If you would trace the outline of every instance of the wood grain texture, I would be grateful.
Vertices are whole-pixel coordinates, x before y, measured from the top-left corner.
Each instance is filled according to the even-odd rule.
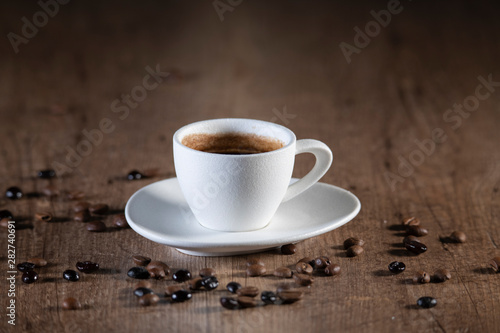
[[[1,312],[0,332],[132,332],[141,331],[204,332],[328,332],[498,332],[500,321],[500,275],[487,270],[488,259],[499,255],[500,177],[500,86],[463,119],[446,122],[445,112],[475,93],[479,76],[500,81],[497,4],[460,1],[448,6],[419,1],[401,1],[402,9],[348,64],[339,47],[340,42],[353,43],[356,26],[363,28],[373,18],[369,12],[387,9],[387,2],[284,2],[245,1],[226,13],[221,23],[211,1],[73,2],[60,6],[59,12],[15,53],[7,37],[0,44],[0,191],[15,184],[27,192],[39,192],[49,183],[61,190],[82,189],[91,203],[107,202],[114,212],[122,211],[129,197],[142,186],[174,175],[171,136],[176,129],[193,121],[222,117],[247,117],[282,123],[294,131],[298,138],[316,138],[328,144],[334,152],[334,165],[321,181],[351,190],[362,201],[362,211],[354,221],[334,231],[300,243],[297,255],[285,256],[273,251],[249,256],[204,258],[188,256],[150,241],[129,230],[115,230],[99,234],[86,232],[84,225],[71,221],[70,202],[62,198],[26,198],[14,202],[0,199],[0,209],[9,209],[17,216],[16,249],[18,263],[37,255],[50,261],[48,266],[39,270],[41,280],[29,286],[16,279],[16,327],[11,327]],[[269,306],[237,311],[224,310],[218,303],[225,285],[232,280],[271,291],[282,281],[276,277],[247,278],[243,275],[247,258],[262,258],[270,271],[306,256],[327,255],[342,266],[342,274],[336,278],[318,277],[300,302],[287,306]],[[140,308],[131,290],[133,283],[126,275],[133,254],[142,254],[194,272],[203,267],[215,267],[222,286],[217,291],[195,294],[192,301],[181,304],[160,303],[157,307]],[[105,117],[115,126],[71,172],[52,180],[35,179],[35,171],[66,162],[67,147],[74,150],[86,138],[82,131],[96,129]],[[409,257],[400,246],[402,232],[394,229],[402,216],[418,216],[431,233],[424,239],[430,250],[419,257]],[[432,138],[432,130],[441,128],[447,138],[392,190],[385,178],[387,171],[397,175],[400,158],[417,158],[418,142]],[[172,74],[127,113],[113,112],[112,103],[142,84],[148,69],[157,67]],[[21,34],[23,15],[31,20],[40,7],[33,1],[2,6],[0,24],[3,37],[10,32]],[[443,266],[451,271],[452,279],[442,284],[413,285],[407,281],[415,270],[423,269],[431,273]],[[84,275],[78,283],[63,281],[62,272],[81,260],[94,260],[102,266],[100,273]],[[366,240],[365,252],[360,258],[346,258],[341,246],[344,239],[354,235]],[[131,169],[160,168],[159,177],[133,182],[121,180]],[[463,244],[442,244],[438,238],[455,230],[465,231],[469,240]],[[314,165],[311,156],[298,156],[294,176],[303,176]],[[61,302],[67,296],[77,297],[83,305],[82,311],[62,311]],[[440,304],[426,311],[414,306],[420,296],[435,296]],[[387,265],[394,260],[405,261],[408,272],[395,276],[388,274]],[[2,270],[7,271],[7,230],[0,230]],[[59,220],[42,224],[32,218],[37,211],[51,211]],[[5,312],[8,286],[2,277],[0,285],[1,305]],[[168,282],[153,281],[154,289],[160,293]],[[111,227],[111,214],[104,221]]]

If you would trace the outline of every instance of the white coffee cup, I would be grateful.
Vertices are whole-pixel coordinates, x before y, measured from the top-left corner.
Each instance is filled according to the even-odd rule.
[[[332,162],[332,152],[323,142],[310,139],[296,140],[295,134],[290,130],[278,124],[257,120],[247,119],[228,118],[202,121],[183,126],[173,135],[174,160],[177,177],[184,196],[195,217],[202,226],[221,231],[250,231],[265,227],[271,220],[281,203],[291,199],[312,186],[328,171]],[[212,153],[191,149],[182,143],[183,137],[192,134],[236,133],[254,134],[277,139],[285,143],[282,148],[268,152],[254,154],[234,155]],[[290,186],[290,182],[296,154],[311,153],[315,155],[316,162],[310,173]]]

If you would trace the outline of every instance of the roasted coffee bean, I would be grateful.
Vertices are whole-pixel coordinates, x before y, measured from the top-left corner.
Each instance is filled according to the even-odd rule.
[[[9,225],[9,220],[11,220],[7,218],[4,218],[0,219],[0,227],[4,228],[8,228],[10,224]]]
[[[305,257],[301,259],[297,262],[303,262],[307,263],[313,267],[314,269],[315,267],[315,258],[311,257]]]
[[[314,262],[314,267],[317,269],[323,269],[328,266],[331,262],[329,258],[325,256],[321,256],[317,258],[316,258]]]
[[[207,276],[202,278],[201,284],[205,289],[210,291],[215,289],[219,286],[219,282],[217,278],[214,276]]]
[[[73,210],[75,213],[78,212],[84,211],[88,211],[89,207],[90,207],[90,203],[85,201],[80,201],[73,205]]]
[[[89,209],[90,213],[93,214],[101,215],[107,213],[109,209],[109,206],[106,204],[101,203],[99,204],[95,204],[90,206]]]
[[[301,262],[303,263],[297,263],[295,267],[297,272],[298,273],[309,274],[309,275],[313,273],[313,268],[311,265]]]
[[[10,187],[6,190],[6,194],[5,192],[7,198],[13,200],[21,199],[23,197],[23,193],[21,189],[17,187],[13,186],[14,187]]]
[[[147,306],[156,305],[160,300],[159,296],[153,293],[154,294],[147,294],[139,298],[139,304],[142,306]]]
[[[278,297],[281,299],[284,304],[288,304],[293,303],[302,299],[303,295],[304,294],[300,291],[290,290],[285,290],[278,293]]]
[[[403,262],[395,261],[393,262],[391,262],[388,266],[389,270],[393,273],[396,274],[402,273],[404,271],[406,267],[404,263]]]
[[[221,297],[220,300],[221,305],[225,308],[228,309],[232,310],[237,309],[239,308],[239,304],[235,298],[229,297]]]
[[[196,278],[195,278],[188,281],[187,283],[190,290],[198,290],[202,288],[202,278],[200,277]]]
[[[65,270],[63,273],[63,278],[68,281],[75,282],[79,280],[80,278],[79,274],[76,271],[72,270]]]
[[[489,262],[490,267],[496,272],[500,272],[500,257],[496,257],[492,259]]]
[[[211,268],[202,268],[199,272],[199,274],[201,277],[214,276],[216,275],[216,273],[215,269]]]
[[[150,276],[149,272],[147,271],[145,267],[132,267],[127,273],[128,276],[135,279],[148,279]]]
[[[122,214],[118,214],[113,217],[113,225],[119,228],[128,228],[129,226],[129,225],[126,219],[125,214],[121,213]]]
[[[276,292],[279,293],[286,290],[290,290],[294,289],[295,285],[291,283],[282,283],[277,286]]]
[[[346,255],[349,257],[355,257],[361,255],[364,251],[363,247],[362,247],[358,245],[354,245],[354,246],[349,247],[346,252]]]
[[[454,231],[449,237],[449,238],[452,242],[459,243],[465,243],[467,238],[465,233],[460,231]]]
[[[266,304],[275,304],[277,300],[277,297],[275,293],[271,291],[263,291],[261,294],[261,300]]]
[[[99,264],[94,262],[88,261],[84,261],[82,262],[78,262],[76,263],[76,267],[80,272],[87,273],[91,273],[97,271],[99,268]]]
[[[402,225],[407,226],[416,226],[420,225],[420,220],[418,218],[414,217],[407,217],[402,220]]]
[[[20,272],[24,272],[31,271],[35,268],[35,264],[30,262],[22,262],[17,265],[17,270]]]
[[[45,196],[51,198],[59,196],[60,192],[58,188],[52,185],[48,185],[41,189],[41,193]]]
[[[257,302],[254,298],[246,296],[239,296],[237,299],[238,304],[243,308],[257,307]]]
[[[136,170],[133,170],[128,173],[127,178],[129,180],[139,180],[143,178],[143,174]]]
[[[47,179],[55,177],[56,175],[55,171],[51,169],[48,169],[44,170],[40,170],[37,172],[37,176],[38,178]]]
[[[22,282],[29,284],[36,282],[38,279],[38,275],[35,271],[31,270],[30,271],[26,271],[23,273],[21,278]]]
[[[303,286],[307,286],[311,285],[314,281],[314,278],[308,275],[304,274],[296,273],[297,274],[293,274],[294,281],[299,285]]]
[[[410,225],[408,226],[406,231],[408,235],[412,235],[418,237],[420,237],[428,235],[428,230],[420,226],[416,225]]]
[[[431,279],[429,274],[424,271],[417,271],[412,280],[414,284],[420,283],[422,284],[429,283]]]
[[[251,259],[247,261],[246,265],[249,266],[256,265],[260,265],[265,266],[264,262],[260,259],[256,258],[252,259]]]
[[[135,296],[140,297],[141,297],[147,294],[152,294],[153,292],[154,291],[148,288],[140,287],[141,288],[136,288],[133,293],[134,293]]]
[[[339,275],[341,271],[341,267],[337,264],[329,264],[324,270],[325,275],[330,276],[334,276]]]
[[[43,267],[47,265],[47,261],[45,259],[36,257],[33,257],[26,261],[29,263],[31,263],[35,265],[35,267]]]
[[[143,280],[138,282],[134,285],[134,289],[142,288],[146,288],[151,289],[152,287],[152,285],[150,281],[146,280]]]
[[[410,235],[405,237],[404,237],[403,241],[403,245],[404,245],[409,242],[420,242],[419,238],[415,236]]]
[[[154,278],[158,279],[162,279],[169,275],[170,274],[170,270],[169,266],[165,263],[160,261],[151,261],[146,267],[146,268],[149,272],[151,277]]]
[[[183,302],[191,299],[192,298],[192,294],[189,292],[185,290],[181,290],[174,292],[171,296],[172,302]]]
[[[83,191],[77,190],[74,190],[67,192],[66,195],[69,200],[80,200],[84,198],[85,198],[85,194]]]
[[[172,277],[174,281],[179,282],[184,282],[190,280],[192,276],[190,271],[185,269],[180,269],[174,273]]]
[[[0,220],[2,219],[6,219],[10,220],[13,219],[13,214],[8,210],[0,210]]]
[[[237,283],[239,282],[229,282],[226,286],[226,288],[229,292],[234,293],[236,293],[238,289],[242,288],[241,284]]]
[[[254,297],[258,295],[259,293],[259,289],[253,286],[248,286],[237,289],[236,294],[239,296],[245,296]]]
[[[451,279],[451,273],[446,269],[439,269],[434,273],[433,280],[435,282],[444,282]]]
[[[252,277],[264,275],[266,273],[266,269],[265,266],[257,264],[253,264],[255,265],[248,266],[246,270],[246,275]]]
[[[35,219],[39,221],[46,222],[47,222],[51,221],[53,217],[52,214],[51,214],[47,212],[40,212],[35,214]]]
[[[159,169],[157,168],[148,168],[150,169],[145,169],[141,172],[143,176],[143,177],[147,178],[150,177],[154,177],[158,175],[159,173]]]
[[[103,232],[107,229],[105,224],[101,221],[94,221],[86,223],[86,227],[87,231],[92,232]]]
[[[139,255],[133,255],[132,258],[134,262],[137,266],[146,266],[151,262],[151,258]]]
[[[65,310],[77,310],[82,308],[81,303],[76,299],[72,297],[68,297],[68,298],[63,299],[62,304],[62,308]]]
[[[422,308],[431,308],[436,306],[437,305],[437,301],[435,298],[431,297],[422,297],[417,300],[417,305]]]
[[[291,278],[292,276],[292,270],[287,267],[279,267],[278,269],[277,267],[273,273],[274,276],[286,278]],[[297,266],[299,264],[298,262]],[[305,264],[307,263],[302,263]]]
[[[363,240],[356,237],[350,237],[344,241],[343,245],[346,250],[351,247],[355,245],[362,246],[364,246],[365,242]]]
[[[404,243],[406,249],[410,252],[414,254],[418,255],[427,251],[427,249],[426,245],[420,242],[416,241],[406,241],[408,242]]]
[[[165,292],[165,296],[170,297],[173,293],[178,291],[181,290],[185,290],[185,285],[181,284],[177,284],[175,285],[171,285],[166,287]]]
[[[89,212],[87,209],[75,213],[74,216],[74,220],[77,222],[85,222],[89,221],[91,217]]]
[[[281,246],[281,253],[287,255],[292,255],[296,253],[297,252],[297,248],[296,245],[292,244],[288,244]]]
[[[153,267],[155,268],[148,269],[151,278],[158,279],[165,279],[167,275],[165,271],[162,269],[158,267]]]

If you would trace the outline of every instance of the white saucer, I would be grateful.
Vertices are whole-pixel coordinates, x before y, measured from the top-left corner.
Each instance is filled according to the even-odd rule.
[[[223,256],[243,254],[261,251],[304,240],[333,230],[345,224],[354,218],[360,210],[361,204],[357,197],[351,193],[335,186],[323,183],[317,183],[312,187],[298,196],[281,205],[269,225],[259,230],[244,232],[221,232],[205,228],[199,224],[187,205],[176,178],[171,178],[148,185],[136,192],[129,200],[125,208],[125,212],[128,223],[139,234],[152,241],[174,247],[179,251],[190,255],[201,256]]]

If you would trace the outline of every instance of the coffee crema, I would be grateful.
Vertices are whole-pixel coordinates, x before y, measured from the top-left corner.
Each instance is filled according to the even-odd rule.
[[[261,153],[273,151],[284,147],[284,142],[275,138],[263,136],[251,133],[226,132],[228,133],[218,133],[214,134],[202,133],[197,133],[186,135],[182,140],[182,144],[192,149],[205,152],[221,154],[240,155]]]

